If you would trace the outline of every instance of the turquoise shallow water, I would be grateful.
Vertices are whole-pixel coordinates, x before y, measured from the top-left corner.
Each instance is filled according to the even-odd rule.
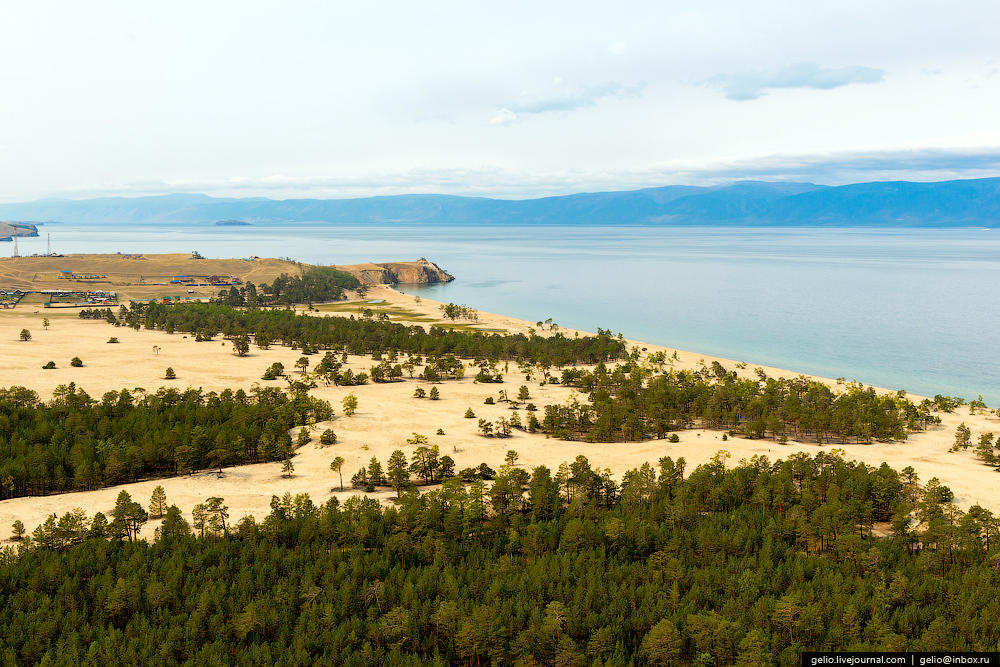
[[[53,249],[62,252],[171,252],[197,250],[207,256],[285,256],[316,264],[429,258],[458,277],[450,284],[408,289],[438,300],[453,301],[534,321],[550,317],[563,326],[593,330],[600,326],[631,337],[677,348],[929,394],[942,393],[974,398],[980,392],[991,405],[1000,405],[1000,230],[886,230],[617,227],[335,226],[312,224],[239,227],[194,226],[127,226],[58,224],[42,226],[42,237],[21,242],[22,253],[44,252],[46,231],[53,234]]]

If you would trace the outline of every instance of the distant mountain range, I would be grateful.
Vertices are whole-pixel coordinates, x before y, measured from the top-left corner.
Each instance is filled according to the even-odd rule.
[[[716,187],[670,186],[627,191],[588,193],[520,200],[424,194],[345,199],[318,199],[216,198],[199,194],[175,194],[160,196],[98,198],[81,200],[49,199],[26,203],[0,204],[0,219],[86,223],[213,223],[220,220],[260,223],[302,222],[359,223],[681,225],[947,227],[1000,225],[1000,178],[921,183],[917,182],[876,182],[827,187],[808,183],[742,181]]]

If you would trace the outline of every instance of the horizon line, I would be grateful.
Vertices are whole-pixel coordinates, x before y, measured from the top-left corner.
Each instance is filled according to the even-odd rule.
[[[149,198],[162,198],[183,196],[202,197],[209,199],[246,201],[255,199],[276,202],[302,200],[331,201],[343,201],[414,196],[419,197],[450,197],[462,199],[485,199],[503,201],[526,201],[574,196],[637,192],[677,187],[694,188],[703,190],[720,189],[740,184],[805,185],[831,189],[861,185],[904,183],[911,184],[938,184],[996,180],[1000,179],[1000,174],[992,176],[984,176],[968,178],[950,178],[938,180],[926,179],[887,179],[863,180],[837,184],[818,183],[810,180],[739,178],[714,184],[693,184],[680,182],[634,187],[629,186],[574,190],[559,194],[533,195],[528,194],[507,196],[494,195],[462,194],[444,191],[427,191],[407,190],[384,194],[329,196],[293,196],[277,198],[261,195],[232,196],[208,194],[204,191],[180,190],[165,192],[154,192],[87,195],[77,197],[60,195],[13,201],[0,201],[0,206],[50,202],[81,202],[105,199],[122,199],[135,200]]]

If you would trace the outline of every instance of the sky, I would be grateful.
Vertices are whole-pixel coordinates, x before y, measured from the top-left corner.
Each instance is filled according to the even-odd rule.
[[[704,0],[700,2],[418,2],[260,1],[79,2],[0,0],[0,200],[198,192],[219,196],[334,197],[433,192],[513,198],[672,184],[713,184],[741,179],[809,181],[828,184],[890,179],[939,180],[1000,175],[1000,4],[996,0],[920,1]]]

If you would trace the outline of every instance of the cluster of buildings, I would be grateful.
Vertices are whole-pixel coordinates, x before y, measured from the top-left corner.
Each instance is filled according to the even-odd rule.
[[[174,275],[168,282],[172,284],[186,285],[191,287],[198,286],[226,286],[242,284],[242,280],[238,277],[234,276],[204,275]]]
[[[61,279],[82,280],[106,280],[107,278],[106,274],[86,273],[76,273],[70,270],[61,270],[58,277]]]
[[[116,291],[94,290],[81,291],[77,290],[39,290],[35,292],[48,296],[45,307],[64,307],[106,305],[113,305],[118,303],[118,297]]]

